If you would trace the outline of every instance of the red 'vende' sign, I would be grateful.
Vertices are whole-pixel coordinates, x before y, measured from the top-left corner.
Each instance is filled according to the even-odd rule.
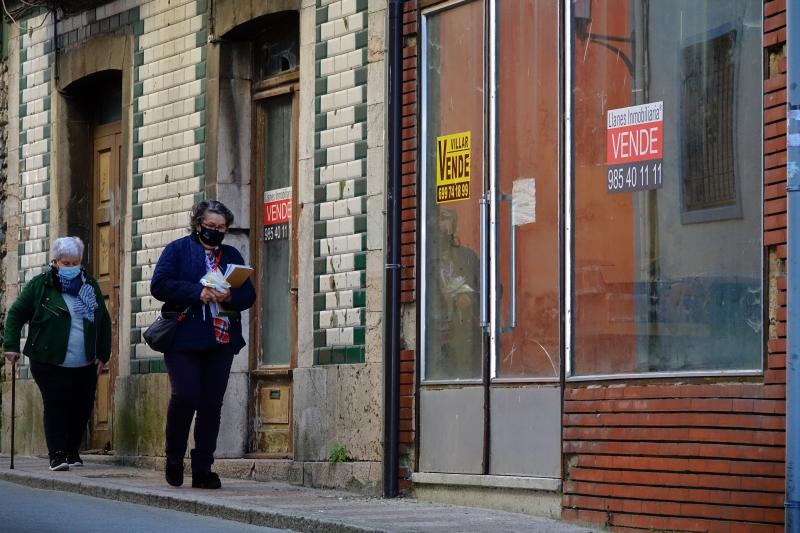
[[[264,226],[290,222],[292,209],[291,202],[291,188],[284,188],[264,192]]]
[[[291,199],[283,199],[264,203],[264,225],[266,226],[280,223],[289,222],[291,217]]]
[[[657,121],[611,129],[607,130],[607,164],[628,163],[663,158],[663,121]]]

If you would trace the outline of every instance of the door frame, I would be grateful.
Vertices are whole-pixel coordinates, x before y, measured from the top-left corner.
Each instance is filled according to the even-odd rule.
[[[264,154],[263,150],[266,116],[264,105],[270,98],[291,94],[292,108],[291,195],[292,206],[297,207],[299,160],[299,67],[290,71],[253,84],[252,91],[252,123],[251,174],[252,178],[250,200],[251,225],[250,240],[251,257],[257,258],[253,261],[253,277],[256,284],[260,283],[263,267],[260,260],[263,241],[263,226]],[[290,352],[288,365],[265,365],[261,364],[262,342],[260,328],[263,317],[261,312],[262,294],[260,290],[256,291],[256,301],[250,315],[250,336],[248,394],[248,438],[247,449],[252,450],[255,444],[255,425],[259,412],[256,404],[260,399],[256,393],[259,385],[271,382],[281,386],[287,386],[290,392],[289,407],[289,451],[285,453],[273,453],[254,451],[246,451],[245,456],[249,458],[292,458],[294,433],[292,410],[292,373],[297,364],[298,255],[297,230],[300,210],[293,208],[290,223],[290,314]]]
[[[560,121],[558,125],[558,215],[559,351],[559,375],[554,377],[497,377],[497,350],[501,316],[498,295],[499,265],[495,265],[499,256],[498,213],[499,158],[498,149],[499,128],[498,65],[501,59],[498,55],[498,0],[450,0],[436,3],[427,0],[420,8],[418,17],[420,58],[418,93],[420,102],[418,116],[419,175],[418,194],[420,199],[416,230],[420,237],[417,242],[417,264],[419,295],[416,302],[417,326],[417,376],[415,391],[415,472],[419,472],[421,435],[424,430],[421,426],[420,408],[421,390],[482,385],[484,390],[484,433],[482,474],[491,477],[491,393],[493,389],[521,387],[538,388],[559,388],[561,392],[559,420],[562,414],[566,356],[570,343],[566,331],[566,323],[571,307],[567,291],[569,260],[570,254],[565,241],[569,217],[567,197],[572,193],[565,178],[571,154],[565,149],[569,126]],[[482,1],[484,5],[484,138],[482,160],[484,174],[481,201],[487,204],[485,225],[487,248],[481,251],[481,317],[488,313],[487,324],[482,323],[483,337],[483,373],[481,379],[441,380],[425,380],[425,340],[426,331],[425,308],[427,285],[426,224],[428,209],[427,190],[431,178],[427,174],[427,100],[425,93],[427,86],[427,17],[474,1]],[[564,87],[570,76],[570,63],[566,55],[564,25],[569,9],[557,2],[559,27],[557,32],[558,45],[554,53],[558,68],[557,102],[560,116],[567,112]],[[483,293],[484,286],[488,292],[488,299]],[[559,468],[563,476],[563,464]]]
[[[426,365],[425,341],[426,335],[425,304],[427,296],[427,234],[425,227],[428,211],[427,193],[429,181],[426,162],[428,157],[427,144],[428,124],[426,119],[428,111],[428,100],[424,94],[428,85],[427,64],[427,17],[474,2],[482,2],[484,7],[484,55],[483,59],[484,85],[487,81],[489,58],[487,23],[489,19],[490,0],[450,0],[420,10],[418,24],[420,31],[420,72],[418,89],[420,96],[418,139],[417,146],[421,147],[418,168],[419,175],[418,194],[421,198],[415,233],[421,237],[417,242],[417,265],[419,292],[416,305],[417,325],[417,376],[415,391],[415,471],[419,472],[422,435],[421,398],[423,389],[483,388],[483,426],[481,464],[480,473],[488,476],[491,462],[490,407],[490,362],[487,356],[489,350],[487,328],[483,322],[486,317],[486,299],[484,293],[488,284],[483,245],[479,254],[480,268],[480,303],[482,371],[480,378],[431,380],[425,379]],[[483,151],[480,155],[480,161],[483,168],[483,179],[479,190],[479,209],[484,209],[493,176],[488,159],[488,146],[490,142],[489,106],[493,104],[485,90],[483,106]],[[482,233],[489,229],[484,226],[481,230],[481,243],[489,236]],[[481,224],[489,221],[481,217]]]

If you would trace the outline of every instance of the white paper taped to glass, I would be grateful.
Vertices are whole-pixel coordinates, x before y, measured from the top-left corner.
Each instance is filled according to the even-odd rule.
[[[535,178],[523,178],[514,181],[512,189],[512,222],[515,226],[533,223],[536,222],[536,191]]]

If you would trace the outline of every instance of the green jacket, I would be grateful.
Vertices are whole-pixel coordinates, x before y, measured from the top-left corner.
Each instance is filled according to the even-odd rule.
[[[49,269],[27,283],[18,297],[7,312],[3,343],[3,349],[7,352],[20,352],[20,333],[24,324],[29,323],[28,337],[23,352],[27,357],[38,362],[53,364],[61,364],[65,360],[71,324],[71,317],[67,306],[57,286],[54,270]],[[104,298],[96,281],[87,275],[86,280],[94,289],[98,305],[96,309],[94,322],[84,319],[84,340],[87,361],[93,361],[95,358],[108,363],[111,351],[111,328],[110,317],[105,305]]]

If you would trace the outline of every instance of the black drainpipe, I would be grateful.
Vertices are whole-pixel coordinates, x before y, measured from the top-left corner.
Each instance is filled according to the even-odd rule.
[[[401,242],[401,206],[402,152],[401,130],[402,110],[402,36],[403,0],[390,0],[389,8],[389,175],[386,200],[387,218],[384,343],[385,365],[384,410],[384,496],[390,498],[398,496],[400,397],[400,334],[401,304],[400,290],[401,260],[400,252]]]

